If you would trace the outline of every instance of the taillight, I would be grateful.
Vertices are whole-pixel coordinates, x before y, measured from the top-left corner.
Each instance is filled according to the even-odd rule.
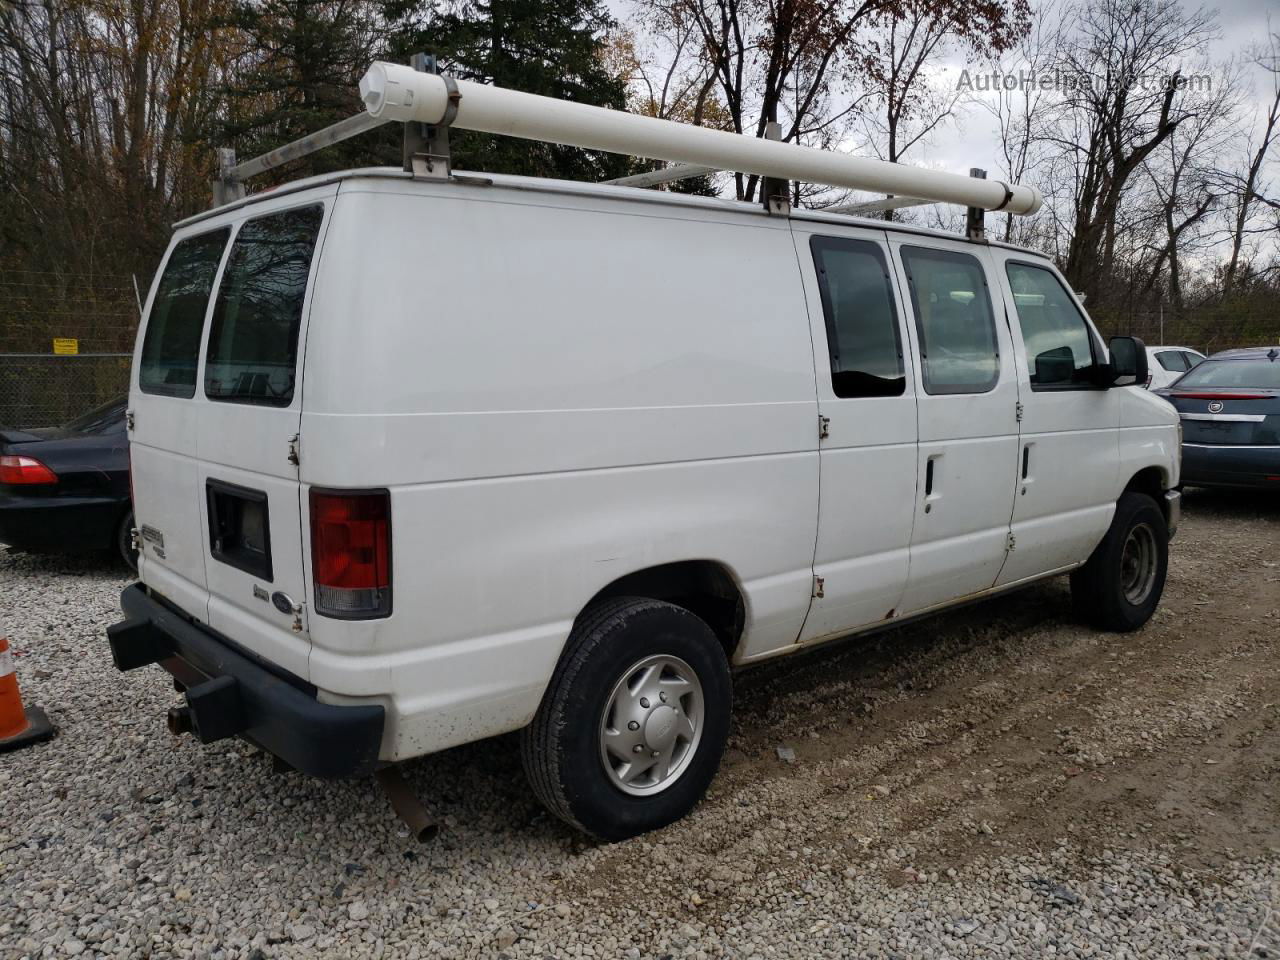
[[[356,619],[388,616],[391,610],[390,530],[389,494],[386,490],[364,491],[327,491],[312,489],[310,493],[311,545],[316,611],[335,618]]]
[[[1145,384],[1145,388],[1150,389],[1152,383],[1154,378],[1154,373],[1149,371]]]
[[[22,485],[53,484],[58,482],[57,475],[43,463],[36,459],[28,456],[6,455],[0,457],[0,484]]]

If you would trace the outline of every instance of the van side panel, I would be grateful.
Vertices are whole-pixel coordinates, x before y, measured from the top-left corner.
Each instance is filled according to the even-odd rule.
[[[654,208],[632,202],[464,186],[358,181],[344,185],[337,202],[316,287],[306,359],[301,474],[304,485],[391,489],[393,613],[385,620],[350,623],[312,617],[310,678],[329,700],[389,694],[384,759],[398,759],[516,728],[531,719],[577,613],[595,593],[628,572],[692,558],[720,561],[734,574],[746,599],[747,623],[739,660],[794,644],[809,605],[817,512],[817,410],[809,325],[788,224],[759,215]]]

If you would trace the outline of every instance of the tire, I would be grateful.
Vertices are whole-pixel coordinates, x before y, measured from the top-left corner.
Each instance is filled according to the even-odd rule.
[[[138,564],[138,553],[133,549],[131,532],[134,525],[134,514],[131,509],[126,512],[117,528],[115,540],[115,550],[118,556],[133,573],[137,574]]]
[[[548,810],[576,828],[607,841],[621,840],[670,824],[687,814],[701,798],[717,772],[729,730],[731,711],[731,679],[724,649],[707,624],[688,610],[650,598],[620,598],[605,601],[585,611],[576,623],[533,722],[521,734],[522,762],[534,793]],[[622,760],[640,746],[639,760]],[[660,689],[661,701],[642,695]],[[645,766],[656,746],[658,759]]]
[[[1145,625],[1154,613],[1162,595],[1167,573],[1168,557],[1168,536],[1166,520],[1157,503],[1149,495],[1128,491],[1119,498],[1110,528],[1085,565],[1070,574],[1073,605],[1079,617],[1099,628],[1119,632],[1131,632]]]

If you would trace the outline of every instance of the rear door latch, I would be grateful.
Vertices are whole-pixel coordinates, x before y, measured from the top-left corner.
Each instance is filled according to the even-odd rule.
[[[296,433],[290,440],[288,444],[288,462],[293,465],[297,466],[300,462],[300,451],[299,447],[300,435]]]

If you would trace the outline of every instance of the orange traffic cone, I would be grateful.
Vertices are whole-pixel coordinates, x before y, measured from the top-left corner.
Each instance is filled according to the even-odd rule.
[[[38,706],[24,710],[17,682],[14,659],[6,637],[0,637],[0,753],[20,748],[51,738],[55,730],[43,711]]]

